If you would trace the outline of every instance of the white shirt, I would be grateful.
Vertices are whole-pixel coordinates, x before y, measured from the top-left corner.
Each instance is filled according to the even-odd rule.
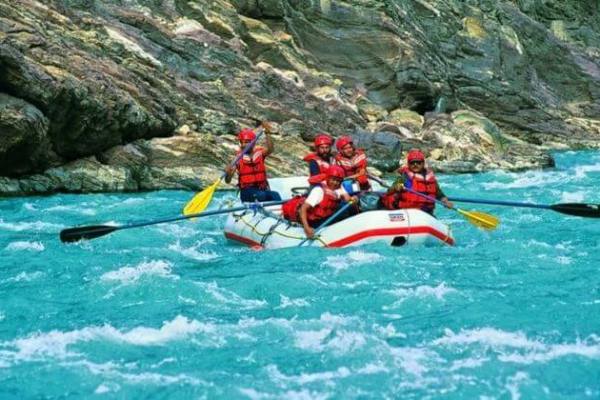
[[[305,202],[306,203],[313,207],[317,205],[323,200],[324,196],[324,192],[323,188],[319,186],[315,186],[310,192]],[[334,191],[336,194],[337,198],[343,197],[341,195],[348,194],[344,188],[342,187]]]

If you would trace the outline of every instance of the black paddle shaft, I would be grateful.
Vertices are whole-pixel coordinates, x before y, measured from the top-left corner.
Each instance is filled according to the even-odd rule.
[[[80,240],[88,240],[96,238],[110,233],[120,228],[119,226],[99,225],[94,226],[78,227],[65,229],[60,232],[60,240],[64,243],[76,242]]]
[[[547,209],[569,215],[592,218],[600,218],[600,204],[578,203],[562,203],[551,205],[529,203],[525,203],[509,201],[478,199],[470,199],[466,198],[450,197],[449,200],[456,202],[496,205],[500,206],[517,207],[526,208]]]
[[[63,243],[76,242],[82,240],[88,240],[103,236],[117,230],[122,230],[159,224],[206,216],[223,214],[250,209],[257,207],[262,207],[281,204],[288,200],[283,200],[279,201],[274,201],[258,203],[247,203],[242,206],[219,210],[212,210],[194,214],[179,216],[157,220],[135,222],[130,224],[114,226],[108,225],[96,225],[70,228],[60,231],[60,239]]]
[[[565,214],[577,216],[581,217],[600,218],[600,205],[596,204],[569,203],[568,203],[559,204],[551,205],[550,208],[555,211]]]

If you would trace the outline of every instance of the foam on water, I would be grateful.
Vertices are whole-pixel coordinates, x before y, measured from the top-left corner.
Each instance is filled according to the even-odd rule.
[[[331,351],[336,354],[343,354],[354,351],[363,347],[366,343],[366,338],[360,332],[350,332],[343,330],[322,329],[317,331],[298,331],[295,335],[295,346],[301,349],[316,352],[320,352]]]
[[[125,384],[159,386],[184,386],[189,385],[193,386],[206,385],[207,383],[200,379],[184,374],[179,374],[173,375],[154,372],[124,372],[120,370],[124,368],[113,362],[99,364],[85,360],[80,361],[63,361],[59,364],[66,367],[88,370],[92,375],[97,375],[107,379],[120,380]],[[121,390],[121,385],[113,383],[104,383],[96,388],[95,393],[98,388],[102,391],[108,389],[108,392],[117,392]],[[125,366],[125,369],[131,370],[131,367]]]
[[[0,230],[15,231],[15,232],[28,231],[55,231],[57,232],[66,226],[58,224],[53,223],[49,223],[41,221],[27,222],[6,222],[2,219],[0,219]]]
[[[170,236],[178,239],[182,239],[197,236],[198,232],[196,228],[193,224],[189,223],[188,224],[182,223],[176,224],[168,224],[158,225],[155,229],[167,236]]]
[[[165,321],[160,329],[145,327],[139,327],[122,331],[110,325],[98,326],[93,326],[66,332],[55,330],[43,333],[35,333],[23,338],[0,343],[0,348],[4,348],[4,357],[9,356],[12,360],[19,361],[39,360],[48,357],[63,359],[78,354],[68,350],[69,347],[81,342],[98,341],[107,341],[138,346],[151,346],[162,345],[173,341],[182,340],[195,333],[202,332],[214,332],[214,325],[204,324],[180,315],[170,321]]]
[[[434,341],[434,345],[451,346],[467,346],[475,344],[486,347],[490,347],[496,350],[502,350],[498,357],[500,361],[527,364],[538,362],[543,363],[558,358],[568,356],[579,356],[594,359],[600,359],[600,338],[594,334],[583,340],[578,340],[573,343],[546,344],[542,341],[529,339],[523,332],[509,332],[487,327],[473,330],[464,330],[458,333],[446,329],[445,336]],[[520,351],[509,353],[508,349],[515,349]]]
[[[45,250],[45,246],[41,242],[37,241],[16,241],[8,244],[5,250],[12,251],[27,251],[40,252]]]
[[[168,246],[168,249],[198,261],[207,261],[212,260],[219,257],[215,252],[204,250],[198,250],[198,247],[207,242],[203,240],[203,243],[196,243],[196,245],[192,247],[183,247],[178,240],[176,243]]]
[[[145,261],[135,266],[126,266],[122,267],[117,270],[107,272],[102,275],[100,279],[106,282],[116,281],[125,284],[131,284],[136,282],[141,278],[145,276],[156,276],[173,279],[180,279],[177,275],[172,274],[172,263],[164,260],[154,260],[152,261]]]
[[[40,271],[37,271],[33,272],[22,272],[15,276],[7,279],[5,282],[29,282],[40,278],[44,276],[44,273]]]
[[[429,286],[425,285],[419,286],[415,288],[402,288],[394,289],[389,292],[395,295],[404,299],[411,297],[433,297],[439,300],[443,300],[446,295],[450,293],[456,292],[456,289],[451,288],[446,286],[445,282],[443,282],[438,285],[434,287]]]
[[[65,213],[75,213],[88,216],[93,216],[97,214],[96,210],[93,208],[87,207],[67,206],[61,205],[50,207],[44,210],[48,212]]]
[[[204,283],[196,283],[204,291],[220,304],[231,306],[234,305],[242,309],[253,309],[265,307],[268,303],[263,300],[246,299],[233,292],[218,286],[216,282]]]
[[[277,308],[282,308],[280,309],[291,307],[305,307],[310,305],[310,303],[304,299],[291,299],[283,295],[280,295],[280,304]]]
[[[595,165],[591,165],[579,166],[575,167],[575,174],[576,178],[580,179],[580,180],[588,178],[588,173],[596,173],[596,174],[600,173],[600,164],[593,164]]]
[[[560,202],[571,203],[577,203],[584,202],[586,198],[590,196],[584,191],[576,191],[574,192],[563,192],[560,199]]]
[[[328,256],[326,260],[322,265],[332,268],[337,271],[342,271],[354,266],[358,266],[372,263],[379,262],[385,258],[379,254],[375,253],[370,253],[359,250],[353,250],[344,255],[334,256]]]
[[[518,189],[534,187],[548,186],[552,186],[562,182],[565,178],[567,176],[559,173],[551,173],[540,171],[528,171],[523,173],[511,173],[506,176],[513,180],[510,182],[504,182],[504,180],[500,181],[485,183],[483,185],[484,189],[488,190],[499,189]]]

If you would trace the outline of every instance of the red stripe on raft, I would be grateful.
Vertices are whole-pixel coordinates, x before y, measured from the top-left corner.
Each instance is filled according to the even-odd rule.
[[[258,247],[262,248],[263,247],[259,243],[245,237],[237,235],[233,233],[225,231],[224,233],[226,238],[237,241],[252,247]]]
[[[450,245],[454,245],[454,240],[450,237],[431,227],[425,226],[418,227],[383,228],[363,231],[336,241],[329,243],[326,247],[344,247],[357,241],[372,237],[382,236],[397,235],[424,234],[429,234]],[[259,243],[245,237],[229,232],[224,232],[225,236],[229,239],[237,241],[253,247],[261,246]]]
[[[363,231],[362,231],[347,237],[332,242],[327,245],[329,247],[344,247],[357,241],[372,237],[380,236],[397,235],[424,234],[429,234],[450,245],[454,245],[454,240],[450,237],[431,227],[427,226],[420,226],[416,227],[383,228]]]

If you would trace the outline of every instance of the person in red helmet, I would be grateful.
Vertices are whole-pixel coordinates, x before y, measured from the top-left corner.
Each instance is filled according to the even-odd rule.
[[[225,182],[230,183],[234,174],[237,169],[238,177],[238,184],[240,191],[240,198],[242,202],[267,201],[276,201],[281,200],[279,193],[270,190],[266,173],[265,159],[273,152],[274,148],[270,135],[271,126],[267,123],[263,121],[262,125],[264,129],[267,147],[253,146],[240,160],[237,166],[228,167],[226,170]],[[242,150],[251,142],[256,139],[256,134],[251,128],[244,128],[238,134],[238,138],[240,145],[240,149],[237,154],[239,155]]]
[[[407,164],[401,167],[399,171],[400,175],[385,195],[383,195],[381,200],[384,207],[388,209],[413,208],[418,208],[433,215],[435,203],[423,197],[409,192],[403,189],[408,188],[442,201],[446,206],[453,207],[453,205],[448,199],[442,191],[432,170],[426,167],[424,154],[418,149],[409,150],[407,157]]]
[[[330,166],[334,164],[335,160],[331,151],[331,147],[333,143],[333,139],[328,134],[321,133],[316,136],[314,140],[314,146],[315,152],[310,153],[302,159],[307,162],[309,166],[309,172],[310,176],[308,182],[312,185],[319,184],[327,178],[327,171]]]
[[[363,150],[355,148],[352,138],[348,136],[342,136],[336,140],[336,147],[338,151],[337,155],[335,157],[336,163],[344,169],[346,175],[346,179],[355,179],[359,184],[361,190],[370,190],[370,185],[367,173],[367,157]]]
[[[347,201],[351,200],[356,201],[356,197],[351,197],[344,189],[341,184],[345,176],[345,172],[340,166],[332,165],[327,171],[327,178],[318,185],[314,186],[307,196],[298,196],[285,203],[282,207],[283,217],[294,222],[301,222],[307,238],[312,238],[314,235],[314,228],[318,228],[325,220],[335,213],[339,207],[342,200]]]

